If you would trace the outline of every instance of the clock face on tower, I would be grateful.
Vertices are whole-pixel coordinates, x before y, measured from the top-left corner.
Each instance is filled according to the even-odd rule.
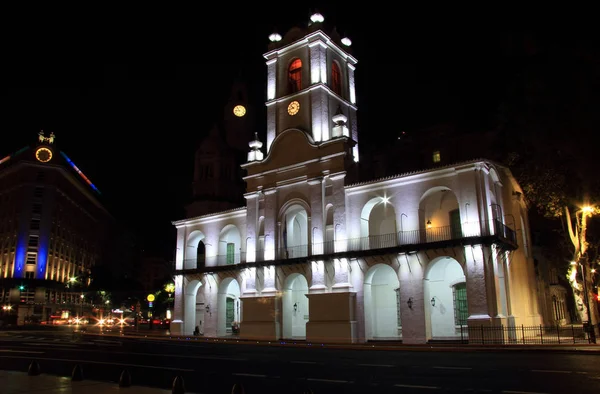
[[[289,105],[288,107],[288,111],[289,115],[293,115],[292,116],[298,113],[300,108],[300,105],[298,101],[292,101]]]
[[[43,147],[41,147],[36,150],[35,155],[36,159],[41,162],[45,163],[51,160],[53,155],[51,150],[47,148]]]
[[[233,110],[234,115],[238,117],[243,117],[246,113],[246,108],[242,105],[236,105]]]

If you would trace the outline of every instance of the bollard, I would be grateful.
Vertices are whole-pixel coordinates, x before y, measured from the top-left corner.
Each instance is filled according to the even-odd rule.
[[[185,390],[183,377],[179,376],[178,376],[174,379],[172,389],[172,394],[185,394]]]
[[[240,383],[235,383],[232,388],[231,394],[245,394],[245,391],[243,385]]]
[[[79,364],[75,366],[72,372],[72,381],[82,381],[83,379],[83,372],[82,368]]]
[[[131,385],[131,378],[130,374],[127,370],[123,370],[120,376],[119,383],[119,387],[130,387]]]
[[[37,361],[33,360],[30,364],[28,370],[28,375],[31,376],[36,376],[40,375],[41,372],[39,364]]]

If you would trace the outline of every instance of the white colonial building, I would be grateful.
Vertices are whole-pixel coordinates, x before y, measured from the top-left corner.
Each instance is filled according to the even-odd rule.
[[[357,61],[349,52],[349,40],[325,32],[321,18],[315,16],[307,29],[292,28],[283,39],[275,33],[265,58],[268,70],[267,89],[267,138],[264,154],[260,140],[252,141],[246,165],[246,207],[177,221],[176,288],[172,334],[191,334],[197,327],[202,335],[213,337],[238,336],[243,339],[277,340],[282,339],[350,343],[377,340],[396,340],[411,344],[465,337],[473,327],[540,323],[526,209],[521,189],[506,167],[481,159],[354,184],[359,154],[354,71]]]

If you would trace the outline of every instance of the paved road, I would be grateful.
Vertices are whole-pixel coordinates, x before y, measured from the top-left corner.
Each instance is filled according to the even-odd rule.
[[[31,360],[37,359],[44,373],[69,375],[76,364],[82,365],[86,378],[100,380],[117,380],[124,368],[131,372],[133,383],[164,388],[169,388],[175,375],[183,376],[188,391],[206,393],[230,393],[233,384],[238,381],[244,385],[247,393],[301,393],[306,386],[316,393],[363,393],[368,390],[375,393],[416,393],[423,394],[440,392],[467,393],[483,392],[492,393],[596,393],[600,384],[600,365],[597,352],[582,353],[522,351],[457,351],[453,350],[401,351],[330,349],[318,346],[306,348],[280,346],[275,347],[236,343],[235,341],[219,342],[192,339],[178,342],[153,340],[90,336],[75,338],[70,334],[26,332],[0,335],[0,369],[25,371]]]

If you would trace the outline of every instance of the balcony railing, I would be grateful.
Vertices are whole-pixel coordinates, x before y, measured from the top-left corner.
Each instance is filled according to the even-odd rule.
[[[472,240],[471,244],[480,243],[482,237],[494,237],[494,241],[502,242],[514,250],[517,245],[515,232],[500,221],[495,219],[489,221],[489,226],[484,222],[472,222],[464,223],[460,226],[446,226],[404,231],[399,232],[351,239],[335,240],[309,245],[286,246],[273,250],[256,250],[255,261],[296,259],[311,256],[324,256],[340,253],[370,251],[393,248],[411,245],[423,245],[437,243],[443,243]],[[196,262],[198,268],[206,267],[233,265],[247,262],[246,252],[234,254],[210,256],[198,260],[192,259],[184,260],[184,269],[196,268]],[[273,256],[267,259],[269,252]]]

